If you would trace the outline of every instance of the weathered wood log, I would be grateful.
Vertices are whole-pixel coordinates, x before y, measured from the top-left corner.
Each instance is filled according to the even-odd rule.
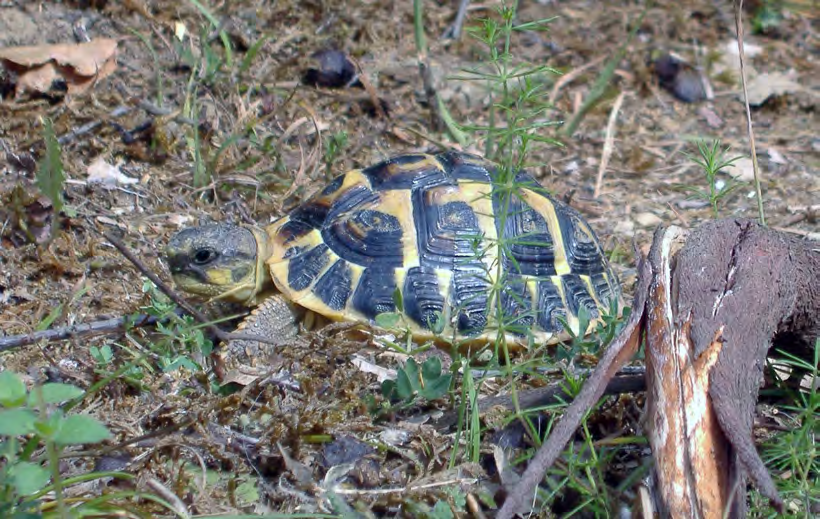
[[[649,435],[656,463],[655,475],[667,515],[674,517],[719,517],[728,509],[731,517],[746,517],[745,480],[747,473],[759,491],[780,511],[784,507],[773,481],[756,450],[752,433],[754,410],[768,350],[779,333],[816,338],[820,333],[820,246],[743,220],[724,220],[707,223],[688,234],[672,227],[659,235],[665,243],[686,239],[678,254],[671,246],[665,261],[662,253],[650,261],[660,260],[669,276],[657,276],[648,302],[647,371],[649,417],[653,426]],[[674,438],[669,435],[675,431],[682,436]]]
[[[612,372],[612,359],[630,355],[633,339],[645,331],[647,340],[647,431],[655,460],[654,478],[655,507],[662,517],[745,517],[746,504],[745,486],[747,473],[759,491],[779,510],[784,505],[756,449],[752,437],[753,414],[767,353],[774,339],[785,334],[809,340],[820,336],[820,245],[765,228],[749,220],[712,221],[689,233],[675,227],[656,231],[649,258],[641,263],[639,283],[629,324],[606,353],[588,382],[530,464],[521,481],[500,510],[498,518],[510,518],[533,495],[534,489],[597,397]]]

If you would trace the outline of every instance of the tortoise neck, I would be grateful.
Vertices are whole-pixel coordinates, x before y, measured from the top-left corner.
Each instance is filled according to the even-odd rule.
[[[267,262],[273,252],[273,244],[265,230],[255,226],[250,226],[249,229],[253,234],[256,240],[257,246],[254,286],[253,294],[248,299],[248,303],[253,303],[258,302],[258,298],[262,295],[270,292],[272,284],[269,272],[268,273]]]

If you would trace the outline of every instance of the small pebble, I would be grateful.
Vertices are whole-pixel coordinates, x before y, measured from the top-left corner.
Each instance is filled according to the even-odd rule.
[[[315,52],[311,57],[318,61],[319,65],[318,68],[312,68],[308,69],[303,78],[304,83],[312,86],[332,88],[341,88],[349,85],[356,75],[353,63],[349,60],[344,52],[332,49]]]
[[[661,224],[663,220],[655,214],[648,212],[643,212],[634,216],[633,218],[638,225],[642,227],[655,227],[660,224]]]

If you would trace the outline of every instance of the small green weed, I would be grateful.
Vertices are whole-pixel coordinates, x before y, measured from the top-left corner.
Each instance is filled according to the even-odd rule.
[[[702,189],[692,186],[683,186],[684,190],[690,192],[689,198],[709,202],[714,218],[719,218],[718,204],[736,189],[745,184],[730,178],[725,181],[717,179],[718,174],[725,169],[733,166],[742,156],[727,158],[729,148],[721,149],[720,141],[716,139],[710,144],[700,140],[697,144],[698,155],[686,154],[689,159],[702,168],[706,176],[707,189]]]
[[[333,171],[334,164],[338,156],[339,158],[348,144],[348,134],[343,130],[338,132],[331,134],[329,139],[325,140],[324,161],[326,178],[330,179],[334,176]]]
[[[143,389],[142,381],[145,379],[145,370],[152,369],[147,364],[144,357],[137,355],[131,355],[136,359],[126,365],[117,368],[115,354],[114,350],[110,344],[104,344],[101,346],[90,346],[89,353],[95,364],[94,368],[94,372],[103,379],[109,379],[120,378],[128,385],[138,389]]]
[[[45,143],[45,154],[39,162],[36,174],[36,183],[41,192],[51,201],[53,212],[48,242],[54,239],[60,222],[59,216],[64,206],[64,201],[62,191],[66,179],[61,156],[61,149],[55,133],[51,119],[47,118],[42,118],[43,130],[43,136]]]
[[[779,361],[794,372],[799,372],[808,383],[799,392],[789,388],[784,384],[780,384],[793,403],[778,406],[779,418],[788,426],[766,441],[762,449],[762,455],[769,468],[782,477],[774,478],[784,500],[795,515],[807,516],[820,505],[820,450],[817,445],[817,437],[820,430],[820,393],[817,382],[820,376],[820,338],[815,343],[813,361],[804,360],[785,352],[779,352],[782,357]],[[767,502],[755,494],[752,513],[759,517],[765,516],[765,511],[770,509]]]
[[[19,518],[40,516],[37,512],[45,503],[42,499],[47,493],[54,492],[58,506],[65,513],[64,492],[65,484],[59,472],[60,454],[66,446],[97,443],[110,438],[110,432],[102,423],[90,416],[79,414],[67,414],[58,406],[62,403],[79,399],[85,392],[71,384],[49,383],[34,387],[29,393],[20,377],[9,371],[0,373],[0,478],[0,517]],[[33,452],[44,447],[45,454],[36,457]],[[27,441],[21,442],[21,437],[28,437]]]
[[[782,0],[763,0],[757,3],[758,5],[754,12],[751,20],[753,32],[759,34],[766,34],[778,28],[784,19],[784,6],[785,2]]]
[[[451,373],[442,373],[441,360],[437,357],[430,357],[420,365],[411,357],[404,366],[398,370],[397,380],[387,380],[382,383],[382,394],[389,401],[407,405],[417,401],[417,399],[434,400],[441,398],[447,394],[452,378]]]
[[[79,488],[97,480],[101,482],[109,478],[132,481],[135,477],[125,472],[92,472],[65,477],[60,472],[61,459],[69,457],[68,447],[98,443],[110,438],[111,434],[107,427],[94,417],[82,414],[69,414],[69,409],[81,401],[86,392],[76,386],[60,383],[47,383],[35,386],[29,391],[20,377],[11,371],[0,372],[0,517],[12,519],[107,517],[126,517],[149,516],[139,509],[149,502],[172,511],[171,506],[156,496],[139,491],[107,489],[102,495],[94,495]],[[69,488],[78,488],[69,498],[65,495]]]
[[[563,318],[559,318],[563,325],[566,332],[570,335],[571,339],[558,345],[556,359],[568,362],[582,354],[594,355],[598,353],[601,347],[611,342],[623,326],[629,313],[629,309],[625,309],[622,317],[617,316],[618,302],[614,300],[610,302],[610,309],[608,314],[603,316],[602,320],[598,322],[594,331],[588,334],[577,334]],[[586,330],[589,326],[590,320],[589,310],[580,306],[578,314],[578,330]]]
[[[200,326],[191,316],[180,316],[175,313],[176,306],[147,279],[143,286],[143,291],[149,295],[149,305],[142,309],[148,314],[158,318],[157,330],[161,336],[154,341],[152,350],[157,357],[158,366],[164,371],[168,372],[183,368],[196,372],[203,370],[203,360],[213,351],[213,344],[205,335]]]

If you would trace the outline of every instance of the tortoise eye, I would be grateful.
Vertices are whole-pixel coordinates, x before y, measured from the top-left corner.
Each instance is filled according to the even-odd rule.
[[[216,258],[217,254],[214,250],[210,249],[200,249],[194,254],[193,259],[194,263],[198,265],[203,265],[208,263]]]

